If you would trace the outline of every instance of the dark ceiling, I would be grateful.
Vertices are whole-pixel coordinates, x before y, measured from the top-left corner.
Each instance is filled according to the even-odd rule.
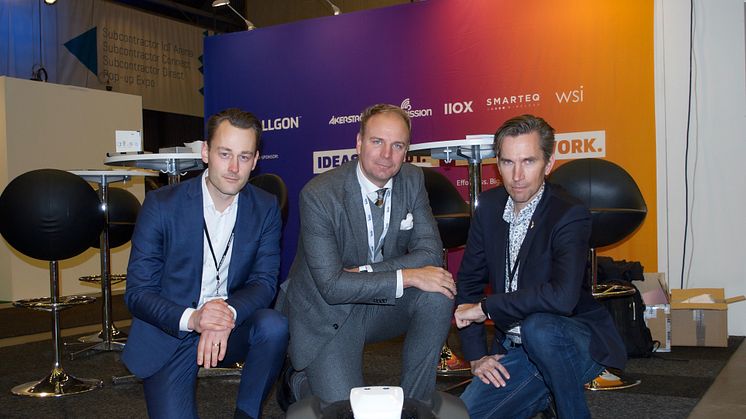
[[[219,32],[229,32],[245,30],[246,26],[242,19],[226,7],[212,8],[212,0],[110,0],[112,1],[150,13],[159,15]],[[246,6],[246,0],[231,0],[230,5],[240,13],[245,14]]]
[[[246,30],[246,25],[243,19],[227,7],[212,8],[212,0],[107,0],[154,14],[170,18],[217,32],[230,32]],[[326,0],[230,0],[230,4],[238,13],[247,18],[258,27],[264,27],[301,20],[332,15],[332,10],[330,2]],[[418,0],[333,0],[332,2],[341,8],[343,13],[413,2]]]

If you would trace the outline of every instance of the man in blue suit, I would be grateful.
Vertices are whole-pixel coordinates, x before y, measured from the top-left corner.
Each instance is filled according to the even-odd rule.
[[[146,197],[136,224],[128,268],[125,300],[134,320],[123,356],[126,366],[143,381],[148,413],[152,418],[196,418],[195,388],[198,369],[244,361],[235,414],[236,418],[259,417],[262,403],[275,380],[284,359],[288,341],[287,319],[280,313],[268,308],[276,294],[280,257],[281,218],[276,199],[269,194],[246,183],[258,160],[261,123],[253,114],[236,109],[228,109],[211,117],[208,122],[208,137],[202,148],[202,160],[209,165],[202,175],[176,185],[152,191]]]
[[[474,379],[461,396],[472,419],[505,417],[528,418],[549,407],[550,395],[554,398],[558,415],[562,418],[590,418],[582,386],[597,376],[605,366],[622,369],[626,360],[625,348],[607,310],[594,299],[585,275],[591,224],[590,214],[587,208],[556,186],[544,181],[554,165],[554,129],[542,119],[531,115],[524,115],[507,120],[495,134],[495,145],[503,186],[481,194],[472,222],[458,278],[455,316],[465,357],[470,361]],[[495,327],[491,348],[487,348],[483,321],[491,318]],[[493,294],[484,295],[487,283],[491,286]]]

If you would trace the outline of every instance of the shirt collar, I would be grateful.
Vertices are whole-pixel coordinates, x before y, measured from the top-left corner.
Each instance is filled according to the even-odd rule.
[[[362,191],[366,196],[371,197],[375,200],[376,196],[376,191],[380,188],[369,180],[363,173],[359,161],[356,168],[356,173],[358,182]],[[384,186],[384,188],[391,189],[393,184],[393,178],[390,178]]]
[[[514,210],[515,206],[513,199],[509,195],[504,209],[503,216],[503,220],[509,223],[516,222],[514,221],[522,222],[527,218],[531,218],[543,195],[545,188],[545,183],[543,183],[536,195],[524,208],[520,210],[516,217]]]
[[[217,213],[214,203],[207,187],[207,183],[208,171],[210,169],[205,169],[201,177],[201,183],[203,202],[203,209],[212,211]],[[222,214],[227,214],[235,210],[237,206],[239,194],[237,194],[231,203]]]

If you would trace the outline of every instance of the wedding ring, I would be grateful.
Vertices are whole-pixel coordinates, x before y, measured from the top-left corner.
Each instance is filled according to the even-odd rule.
[[[220,345],[220,343],[213,343],[212,346],[215,347],[219,347]]]

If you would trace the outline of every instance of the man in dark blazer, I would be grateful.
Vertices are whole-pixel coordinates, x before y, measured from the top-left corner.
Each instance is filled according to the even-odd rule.
[[[363,386],[362,359],[364,345],[405,334],[401,383],[405,397],[428,401],[434,391],[436,367],[442,345],[449,330],[455,287],[451,274],[442,268],[442,245],[429,203],[421,169],[404,163],[410,139],[411,123],[407,113],[393,105],[374,105],[363,112],[356,145],[358,159],[315,177],[303,189],[300,196],[301,229],[298,250],[288,277],[287,300],[282,304],[289,318],[291,339],[289,353],[294,368],[307,376],[311,392],[326,403],[349,399],[351,388]]]
[[[471,361],[471,368],[475,378],[462,395],[472,418],[523,417],[529,418],[550,406],[550,395],[554,398],[558,415],[563,418],[590,418],[584,395],[584,384],[596,377],[605,367],[624,368],[626,352],[609,314],[593,297],[585,274],[591,223],[589,210],[558,187],[544,181],[554,165],[554,130],[542,119],[528,114],[507,120],[495,135],[498,166],[504,186],[482,193],[471,224],[469,235],[457,282],[458,295],[455,316],[465,358]],[[495,322],[494,339],[488,349],[483,322],[488,318]],[[485,285],[490,285],[493,293],[485,296]]]
[[[147,195],[137,220],[128,268],[125,300],[133,318],[130,334],[123,355],[126,366],[143,381],[149,416],[156,418],[196,418],[195,388],[198,369],[244,362],[235,410],[236,418],[259,417],[262,403],[281,368],[288,342],[287,319],[279,312],[269,309],[276,292],[280,259],[281,218],[275,197],[246,183],[258,160],[261,123],[254,115],[235,109],[229,109],[211,117],[208,123],[208,138],[202,149],[202,160],[210,166],[202,175],[179,184],[152,191]]]

